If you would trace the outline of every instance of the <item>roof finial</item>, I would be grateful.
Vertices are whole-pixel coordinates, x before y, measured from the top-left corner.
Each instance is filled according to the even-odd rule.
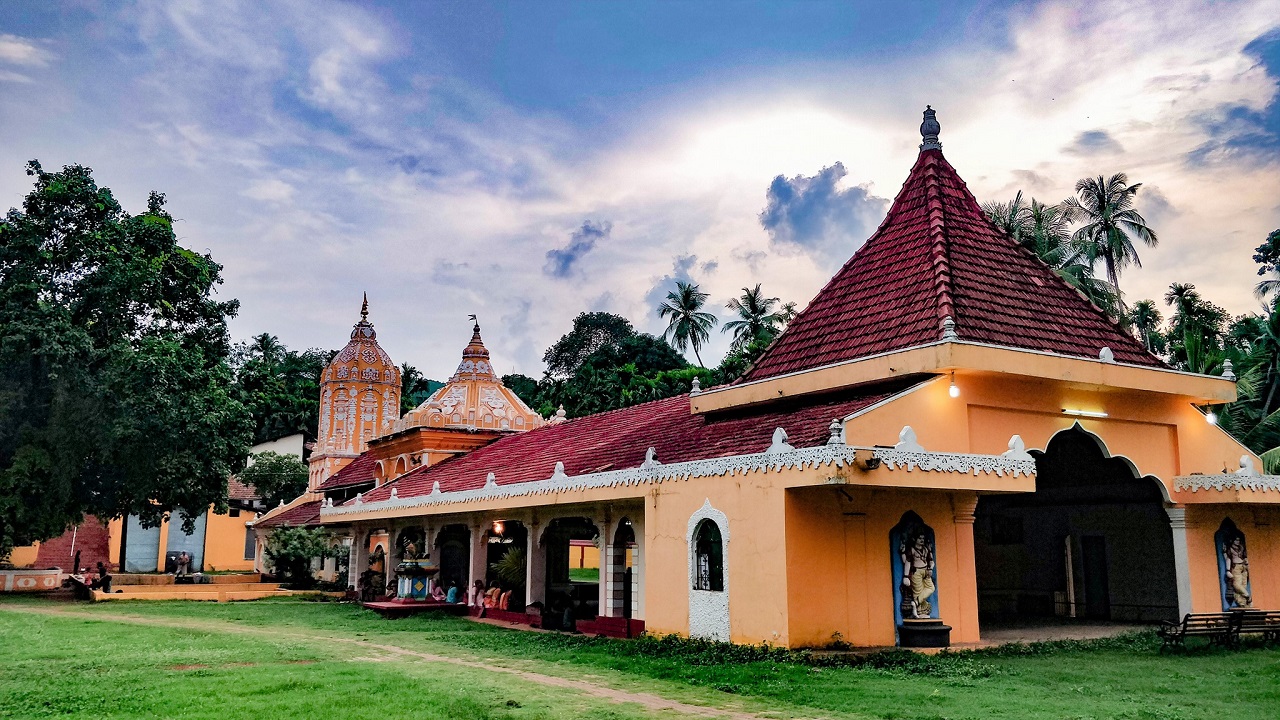
[[[939,141],[940,125],[936,118],[936,113],[928,104],[923,114],[924,118],[920,127],[920,131],[923,141],[919,147],[921,151],[932,149],[936,149],[940,150],[942,146]]]
[[[362,308],[360,313],[361,315],[361,322],[367,322],[368,311],[368,307],[367,292],[365,292],[363,296]]]

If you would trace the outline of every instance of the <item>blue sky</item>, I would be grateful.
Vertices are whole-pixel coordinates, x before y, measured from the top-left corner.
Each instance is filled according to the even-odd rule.
[[[384,348],[438,378],[450,374],[469,335],[468,313],[479,314],[498,369],[539,375],[541,353],[583,309],[619,312],[647,331],[662,329],[653,306],[679,278],[700,282],[724,317],[723,302],[749,284],[803,305],[876,226],[915,158],[921,109],[928,103],[938,110],[945,152],[980,200],[1007,199],[1020,189],[1044,201],[1062,200],[1079,177],[1123,171],[1145,185],[1138,204],[1163,238],[1121,282],[1129,298],[1158,297],[1172,281],[1192,282],[1233,313],[1253,310],[1251,249],[1280,224],[1280,3],[1109,2],[827,3],[594,3],[86,2],[0,4],[0,205],[15,206],[29,186],[23,162],[85,163],[135,211],[152,188],[167,193],[183,241],[224,263],[225,293],[243,301],[232,331],[241,339],[267,330],[293,347],[342,345],[365,290]],[[716,361],[728,343],[719,337],[704,357]]]

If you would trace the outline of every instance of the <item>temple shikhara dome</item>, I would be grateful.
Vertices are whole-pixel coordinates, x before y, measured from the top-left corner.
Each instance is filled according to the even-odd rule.
[[[462,352],[462,358],[455,372],[445,384],[420,405],[392,425],[392,433],[418,427],[510,431],[530,430],[544,425],[544,419],[531,409],[504,385],[491,364],[489,353],[482,340],[478,322],[474,325],[471,340]]]
[[[348,344],[338,353],[322,373],[319,422],[316,444],[310,459],[312,489],[366,450],[369,440],[390,430],[392,424],[399,416],[401,385],[401,372],[378,342],[373,324],[368,321],[368,301],[366,296],[362,305],[359,322],[353,327]]]

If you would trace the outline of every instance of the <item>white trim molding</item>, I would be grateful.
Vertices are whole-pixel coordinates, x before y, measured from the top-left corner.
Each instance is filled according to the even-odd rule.
[[[428,494],[370,502],[358,495],[355,504],[321,508],[321,517],[328,518],[380,510],[390,510],[555,493],[566,491],[649,484],[706,477],[717,477],[751,473],[825,467],[840,468],[854,464],[858,451],[870,452],[891,469],[901,468],[910,471],[961,473],[975,475],[986,473],[1001,477],[1034,476],[1036,469],[1034,459],[980,454],[929,452],[909,452],[891,448],[872,448],[825,444],[812,447],[663,464],[570,476],[558,473],[545,480],[498,485],[486,482],[485,486],[467,490],[435,492]]]
[[[1178,476],[1174,479],[1175,491],[1188,491],[1193,492],[1213,490],[1219,491],[1238,490],[1263,491],[1275,491],[1280,492],[1280,476],[1275,475],[1237,474],[1226,474]]]

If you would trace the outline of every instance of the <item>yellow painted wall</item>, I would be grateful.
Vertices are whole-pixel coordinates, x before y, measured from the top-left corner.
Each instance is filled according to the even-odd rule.
[[[786,493],[786,544],[789,608],[789,639],[792,646],[823,646],[832,642],[837,631],[844,641],[860,646],[886,646],[895,644],[893,553],[889,533],[907,511],[915,511],[935,533],[939,616],[952,629],[952,643],[976,642],[979,638],[977,615],[977,591],[972,568],[972,524],[955,522],[956,506],[971,508],[976,496],[970,493],[873,489],[844,486],[794,489]]]
[[[243,511],[235,518],[229,514],[221,515],[211,511],[206,518],[206,532],[204,550],[204,568],[208,570],[229,571],[252,571],[254,560],[244,558],[246,523],[256,519],[256,514]]]
[[[39,546],[39,542],[31,545],[14,548],[8,560],[14,567],[19,568],[31,567],[36,561]]]
[[[788,594],[784,534],[784,493],[782,481],[791,471],[698,479],[691,482],[665,483],[654,488],[646,499],[645,535],[647,556],[644,560],[646,597],[645,614],[646,628],[652,632],[688,634],[690,581],[689,572],[688,520],[707,500],[729,518],[726,564],[726,582],[729,587],[730,638],[733,642],[788,645]]]

